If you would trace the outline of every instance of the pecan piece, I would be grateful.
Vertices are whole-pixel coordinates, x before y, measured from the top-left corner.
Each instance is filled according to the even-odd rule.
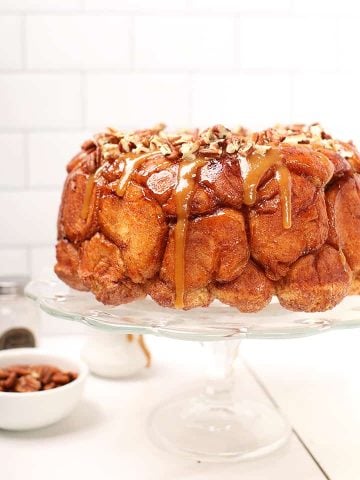
[[[44,365],[46,366],[43,366],[41,374],[41,377],[40,377],[43,384],[45,385],[49,383],[53,374],[57,373],[55,369],[51,367]]]
[[[67,372],[68,376],[69,376],[69,380],[70,382],[78,378],[78,374],[75,372]]]
[[[8,367],[8,371],[11,372],[15,372],[18,376],[22,376],[27,375],[30,373],[30,370],[28,366],[24,365],[15,365]]]
[[[70,380],[68,375],[66,373],[56,372],[52,377],[52,381],[56,383],[58,385],[64,385],[68,383],[69,383]]]
[[[10,372],[7,379],[5,380],[4,380],[2,384],[5,390],[9,390],[13,388],[17,380],[17,375],[14,371]]]
[[[47,383],[45,386],[44,384],[43,390],[47,390],[52,389],[57,387],[57,386],[54,382],[51,382]]]
[[[23,393],[28,392],[32,392],[37,391],[41,389],[41,383],[31,375],[26,375],[21,377],[17,380],[14,391]]]

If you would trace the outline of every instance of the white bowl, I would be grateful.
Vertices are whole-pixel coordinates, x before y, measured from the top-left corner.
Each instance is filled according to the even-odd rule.
[[[79,401],[83,392],[85,379],[88,373],[88,368],[85,363],[80,360],[74,360],[35,348],[14,349],[4,350],[0,352],[0,368],[4,368],[15,364],[47,364],[55,366],[63,370],[77,372],[78,378],[63,386],[44,391],[20,393],[16,392],[0,392],[0,428],[10,430],[28,430],[43,427],[54,423],[69,415]]]

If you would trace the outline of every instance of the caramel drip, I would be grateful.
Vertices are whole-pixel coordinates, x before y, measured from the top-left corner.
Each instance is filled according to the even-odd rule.
[[[151,355],[150,351],[146,345],[144,339],[143,335],[139,335],[138,339],[138,343],[142,350],[147,360],[146,368],[147,366],[147,368],[151,366]]]
[[[181,310],[184,306],[185,276],[185,254],[186,238],[191,200],[195,184],[196,174],[198,169],[203,166],[207,161],[203,158],[198,158],[192,161],[184,160],[179,164],[177,185],[175,191],[175,197],[177,217],[177,221],[174,234],[175,238],[175,307]]]
[[[287,229],[291,228],[292,221],[291,214],[291,176],[288,169],[282,165],[277,168],[275,177],[278,183],[279,187],[279,193],[282,211],[283,227]]]
[[[146,345],[144,340],[143,335],[139,335],[138,338],[138,343],[142,350],[147,360],[146,366],[147,368],[150,367],[151,363],[151,355],[150,351]],[[127,334],[127,339],[130,343],[131,342],[134,340],[134,335],[132,334]]]
[[[119,197],[123,197],[126,191],[127,185],[132,175],[138,166],[140,166],[143,161],[153,156],[159,155],[159,152],[150,152],[139,156],[139,155],[132,153],[126,154],[124,157],[124,169],[121,178],[120,178],[117,186],[116,193]]]
[[[151,152],[139,156],[133,153],[126,154],[124,158],[125,165],[123,173],[118,183],[116,191],[117,195],[121,197],[125,194],[128,182],[135,169],[146,159],[154,155],[158,155],[158,152]],[[84,220],[86,220],[89,212],[91,198],[96,182],[100,176],[102,171],[106,164],[104,164],[93,174],[89,175],[86,186],[85,194],[80,216]]]
[[[95,184],[95,174],[90,174],[87,180],[85,191],[84,199],[82,207],[80,214],[80,216],[85,222],[88,216],[90,204],[91,199]]]
[[[265,174],[271,169],[275,168],[275,175],[279,188],[279,194],[282,211],[283,228],[288,229],[291,227],[291,177],[287,167],[283,165],[279,149],[275,148],[270,148],[265,154],[261,154],[255,151],[246,158],[242,156],[241,163],[241,171],[244,183],[244,203],[249,206],[255,205],[257,197],[257,190],[260,183]]]

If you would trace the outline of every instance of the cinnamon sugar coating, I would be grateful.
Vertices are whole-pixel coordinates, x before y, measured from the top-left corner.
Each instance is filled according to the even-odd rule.
[[[97,299],[105,304],[118,305],[149,295],[162,306],[174,307],[179,283],[179,259],[175,254],[175,227],[179,218],[179,203],[180,165],[192,165],[201,158],[192,189],[187,192],[187,215],[183,249],[183,305],[185,309],[208,306],[215,299],[246,312],[255,312],[264,308],[275,294],[286,309],[304,311],[322,311],[332,308],[348,294],[360,294],[360,156],[353,144],[335,140],[318,125],[279,126],[252,134],[243,129],[235,132],[218,125],[202,132],[198,130],[167,134],[163,125],[147,130],[126,133],[111,129],[85,142],[80,153],[70,161],[59,212],[56,274],[72,288],[92,291]],[[284,194],[278,173],[280,167],[287,170],[290,190],[291,224],[284,227]],[[253,177],[257,179],[256,195],[252,201],[247,201]],[[272,161],[266,156],[272,151]]]

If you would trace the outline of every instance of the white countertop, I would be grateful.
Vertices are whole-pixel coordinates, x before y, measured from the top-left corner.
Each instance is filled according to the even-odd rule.
[[[202,371],[200,348],[197,344],[152,337],[148,339],[154,358],[154,366],[134,378],[114,381],[89,376],[83,401],[68,418],[51,427],[35,431],[19,433],[0,431],[0,478],[6,480],[23,480],[28,478],[38,480],[91,479],[118,480],[198,480],[226,479],[247,480],[358,480],[360,476],[360,348],[360,330],[327,333],[327,334],[299,340],[250,340],[243,342],[242,351],[247,366],[239,365],[238,376],[246,395],[267,401],[271,398],[288,417],[293,428],[292,438],[287,446],[265,458],[233,464],[205,464],[169,454],[157,449],[148,439],[146,432],[147,417],[153,408],[162,400],[184,390],[200,379]],[[43,339],[43,347],[72,356],[77,356],[84,340],[81,336],[54,336]]]

